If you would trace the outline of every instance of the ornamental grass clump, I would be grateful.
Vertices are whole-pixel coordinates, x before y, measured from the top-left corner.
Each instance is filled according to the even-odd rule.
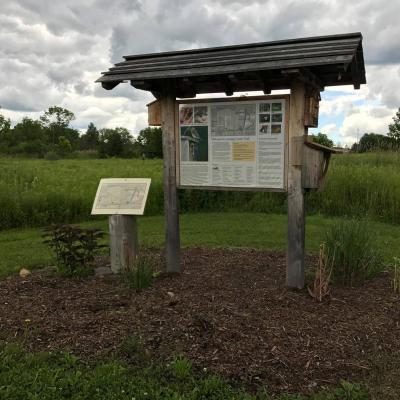
[[[330,227],[325,235],[325,248],[326,258],[328,265],[332,265],[332,281],[338,284],[350,286],[362,284],[365,280],[373,277],[383,269],[383,259],[382,254],[377,245],[377,237],[375,233],[366,222],[361,220],[351,219],[351,220],[339,222]]]
[[[157,268],[157,264],[155,260],[148,256],[140,255],[136,257],[133,268],[132,270],[123,272],[123,278],[128,287],[132,288],[139,292],[151,286],[154,278],[158,275]]]

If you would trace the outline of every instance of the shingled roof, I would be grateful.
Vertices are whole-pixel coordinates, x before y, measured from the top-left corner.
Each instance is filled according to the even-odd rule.
[[[118,63],[107,71],[97,80],[106,89],[111,89],[123,81],[130,81],[133,87],[150,91],[157,96],[168,81],[178,97],[193,97],[199,93],[209,93],[224,92],[229,95],[236,91],[262,90],[267,93],[274,89],[285,89],[290,87],[290,82],[296,75],[310,81],[322,90],[327,86],[346,85],[350,84],[357,88],[366,82],[361,33],[344,34],[230,46],[125,56],[125,61]]]

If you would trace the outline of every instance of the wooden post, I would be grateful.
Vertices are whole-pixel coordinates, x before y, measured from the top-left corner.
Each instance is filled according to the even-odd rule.
[[[302,149],[304,136],[307,132],[304,122],[305,98],[305,83],[296,80],[291,84],[290,107],[289,138],[289,155],[288,178],[288,239],[287,252],[286,283],[289,287],[301,289],[304,287],[305,279],[304,265],[305,245],[305,199],[304,190],[302,187]]]
[[[112,273],[118,273],[124,271],[131,271],[134,267],[134,262],[138,252],[138,241],[136,216],[132,215],[111,215],[109,218],[110,252],[111,266]]]
[[[164,203],[166,231],[165,237],[166,243],[167,272],[181,272],[180,247],[179,210],[176,177],[176,159],[175,126],[176,122],[175,113],[175,95],[171,89],[166,87],[160,99],[162,124],[163,150],[164,180]]]

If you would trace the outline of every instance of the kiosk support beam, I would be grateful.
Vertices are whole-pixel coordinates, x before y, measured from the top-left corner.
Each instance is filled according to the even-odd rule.
[[[288,241],[286,271],[286,283],[288,287],[302,289],[305,283],[304,261],[305,249],[305,194],[302,185],[302,148],[304,137],[307,133],[307,129],[304,124],[305,98],[306,92],[305,83],[299,80],[294,80],[291,85],[290,106],[289,139],[289,155],[288,178]]]
[[[160,97],[162,126],[163,148],[164,190],[164,200],[166,239],[166,252],[167,272],[177,273],[181,272],[180,238],[179,219],[179,209],[176,179],[176,158],[175,153],[176,149],[175,136],[176,121],[175,114],[175,102],[176,98],[173,89],[166,85]]]

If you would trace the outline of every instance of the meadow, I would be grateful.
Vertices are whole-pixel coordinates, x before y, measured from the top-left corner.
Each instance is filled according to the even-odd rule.
[[[53,161],[33,159],[3,158],[0,161],[0,229],[43,226],[52,222],[81,222],[89,219],[93,199],[100,179],[108,177],[152,177],[152,184],[146,208],[146,215],[159,215],[163,213],[162,160],[117,159],[73,160],[59,160]],[[400,153],[336,154],[332,160],[325,186],[321,192],[308,194],[307,213],[341,217],[368,217],[379,221],[400,224]],[[180,191],[180,204],[182,212],[234,211],[239,212],[286,213],[286,193],[218,192],[195,190]]]

